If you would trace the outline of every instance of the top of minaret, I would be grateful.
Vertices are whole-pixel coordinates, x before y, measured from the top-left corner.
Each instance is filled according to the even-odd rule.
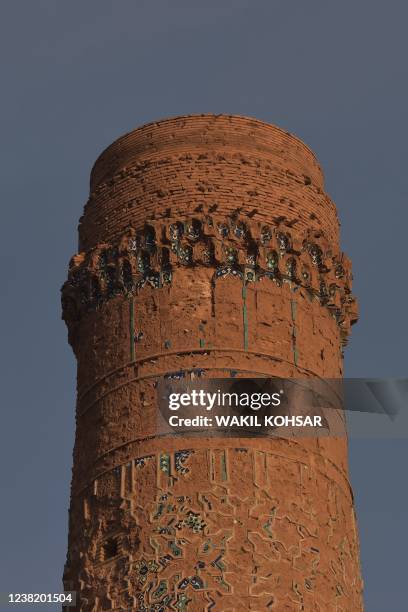
[[[324,188],[321,166],[312,150],[298,137],[272,124],[251,117],[223,114],[197,114],[173,117],[147,123],[118,138],[102,152],[92,167],[90,185],[91,191],[125,167],[141,158],[153,160],[166,153],[179,152],[185,147],[191,153],[206,150],[245,152],[271,158],[291,169],[306,173],[317,186]]]

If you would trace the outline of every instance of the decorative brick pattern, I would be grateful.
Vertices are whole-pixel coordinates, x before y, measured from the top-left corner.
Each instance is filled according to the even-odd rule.
[[[244,117],[204,115],[171,119],[141,127],[110,146],[99,158],[91,174],[91,194],[80,223],[80,254],[73,256],[62,292],[63,314],[78,362],[77,422],[70,513],[69,546],[64,578],[67,587],[79,590],[79,610],[293,611],[356,612],[362,609],[358,540],[348,476],[346,438],[246,439],[162,438],[156,431],[156,389],[159,378],[236,377],[338,377],[342,375],[342,350],[358,311],[351,290],[351,267],[338,242],[338,222],[335,207],[323,190],[322,173],[314,155],[300,140],[275,127]]]

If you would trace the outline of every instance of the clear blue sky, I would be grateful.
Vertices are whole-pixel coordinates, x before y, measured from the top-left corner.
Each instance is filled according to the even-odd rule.
[[[348,376],[406,377],[407,311],[407,106],[407,34],[408,6],[404,0],[318,0],[69,0],[4,0],[0,22],[1,100],[1,260],[3,277],[0,302],[2,378],[1,469],[1,591],[58,591],[65,555],[75,407],[75,364],[60,317],[59,289],[65,278],[69,259],[76,250],[76,226],[87,196],[89,170],[99,152],[118,136],[144,122],[177,114],[208,112],[247,114],[291,130],[313,147],[325,170],[327,190],[336,202],[342,223],[342,246],[354,261],[355,291],[360,300],[361,316],[346,354]],[[407,492],[405,466],[408,460],[407,440],[351,440],[351,472],[358,509],[367,612],[403,612],[406,608]]]

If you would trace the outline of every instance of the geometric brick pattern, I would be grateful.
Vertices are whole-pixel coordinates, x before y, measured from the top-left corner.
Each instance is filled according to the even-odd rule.
[[[298,139],[277,128],[252,119],[229,116],[191,116],[149,124],[118,140],[101,155],[91,174],[91,194],[80,223],[80,252],[72,258],[63,293],[63,313],[78,362],[77,422],[71,497],[68,556],[64,576],[65,586],[79,591],[78,610],[187,610],[359,611],[363,609],[357,532],[348,477],[346,437],[277,439],[159,437],[156,430],[156,386],[163,377],[338,377],[342,376],[342,350],[358,311],[352,294],[350,261],[339,251],[337,210],[324,192],[322,172],[312,152]]]

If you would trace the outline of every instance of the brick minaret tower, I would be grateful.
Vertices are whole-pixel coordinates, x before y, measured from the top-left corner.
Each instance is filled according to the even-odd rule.
[[[335,206],[324,191],[322,172],[314,155],[299,139],[269,124],[242,117],[205,115],[180,117],[146,125],[117,140],[101,154],[92,171],[89,199],[79,225],[79,253],[72,258],[63,292],[63,314],[78,364],[76,431],[70,513],[69,544],[64,583],[79,592],[78,610],[273,611],[360,612],[362,603],[358,539],[348,474],[346,438],[257,439],[162,437],[156,435],[156,383],[163,377],[322,377],[342,377],[342,349],[357,314],[351,291],[350,263],[339,249],[339,225]]]

